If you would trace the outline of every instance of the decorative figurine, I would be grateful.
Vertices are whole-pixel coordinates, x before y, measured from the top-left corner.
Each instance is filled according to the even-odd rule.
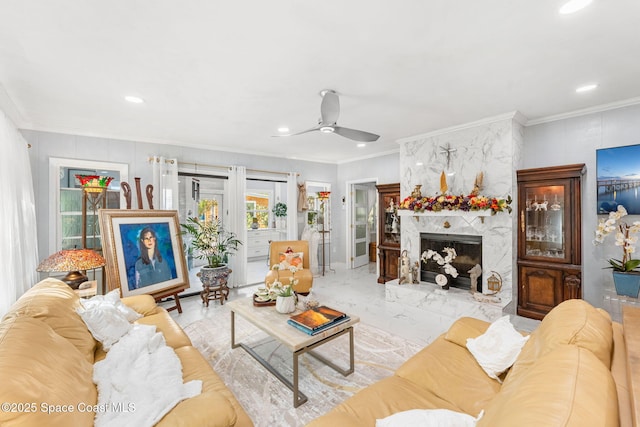
[[[399,266],[400,273],[399,276],[399,284],[411,283],[411,270],[410,261],[407,250],[403,250],[401,254]]]
[[[389,206],[387,209],[387,212],[392,213],[393,213],[397,210],[396,209],[395,203],[393,199],[391,199]]]
[[[482,188],[483,177],[483,173],[481,170],[476,176],[474,183],[474,187],[470,195],[477,196],[480,192]]]
[[[482,267],[478,264],[476,264],[473,268],[467,271],[470,275],[470,291],[472,294],[477,291],[478,291],[477,283],[478,279],[482,273]]]
[[[420,262],[416,261],[412,269],[412,284],[419,284],[419,271],[420,273],[419,263]]]

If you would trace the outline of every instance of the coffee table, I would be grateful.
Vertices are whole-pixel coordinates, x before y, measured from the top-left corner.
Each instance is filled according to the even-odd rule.
[[[349,375],[354,372],[354,339],[353,326],[359,322],[359,317],[350,315],[350,320],[320,333],[316,335],[309,335],[286,323],[290,316],[299,312],[288,314],[281,314],[276,311],[274,306],[260,307],[253,306],[253,299],[251,297],[234,300],[228,303],[231,311],[231,348],[241,347],[247,352],[293,392],[293,406],[298,407],[309,399],[299,390],[298,383],[299,364],[298,359],[301,354],[308,353],[328,366],[345,376]],[[281,343],[292,352],[293,362],[293,382],[287,378],[246,344],[235,342],[235,318],[237,314]],[[349,334],[349,352],[350,360],[348,369],[341,368],[326,358],[312,351],[317,347],[347,333]]]

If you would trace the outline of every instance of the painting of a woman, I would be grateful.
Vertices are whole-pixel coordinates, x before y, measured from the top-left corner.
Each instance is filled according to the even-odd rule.
[[[139,246],[140,254],[135,264],[135,287],[138,288],[169,280],[172,278],[171,268],[167,262],[163,258],[158,247],[157,236],[154,230],[150,227],[146,227],[141,230],[139,238]]]

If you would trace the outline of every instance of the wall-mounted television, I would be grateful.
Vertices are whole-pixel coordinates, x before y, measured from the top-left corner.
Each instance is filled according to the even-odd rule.
[[[640,215],[640,144],[596,150],[597,174],[597,214],[606,214],[617,209],[618,205],[623,205],[630,215]]]

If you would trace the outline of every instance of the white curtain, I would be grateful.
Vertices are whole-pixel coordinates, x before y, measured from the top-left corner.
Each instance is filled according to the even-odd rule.
[[[150,159],[152,163],[153,173],[153,203],[155,209],[166,210],[178,210],[179,199],[178,196],[178,164],[177,159],[168,159],[162,156],[155,156]]]
[[[297,181],[297,173],[291,171],[287,176],[287,210],[288,214],[287,225],[287,240],[298,240],[298,229],[297,206],[298,196],[297,192],[298,188]]]
[[[228,287],[237,287],[247,283],[247,270],[246,272],[247,249],[246,202],[245,204],[246,192],[246,168],[242,166],[231,166],[229,170],[229,176],[226,195],[228,209],[225,225],[226,229],[236,234],[237,237],[243,244],[239,246],[235,255],[230,258],[229,266],[232,270],[232,274],[229,277]]]
[[[0,145],[2,152],[0,159],[0,192],[2,199],[0,206],[0,276],[2,280],[0,284],[0,318],[4,315],[12,304],[27,290],[36,283],[38,277],[36,271],[38,260],[35,206],[32,176],[27,143],[8,117],[0,109]]]

